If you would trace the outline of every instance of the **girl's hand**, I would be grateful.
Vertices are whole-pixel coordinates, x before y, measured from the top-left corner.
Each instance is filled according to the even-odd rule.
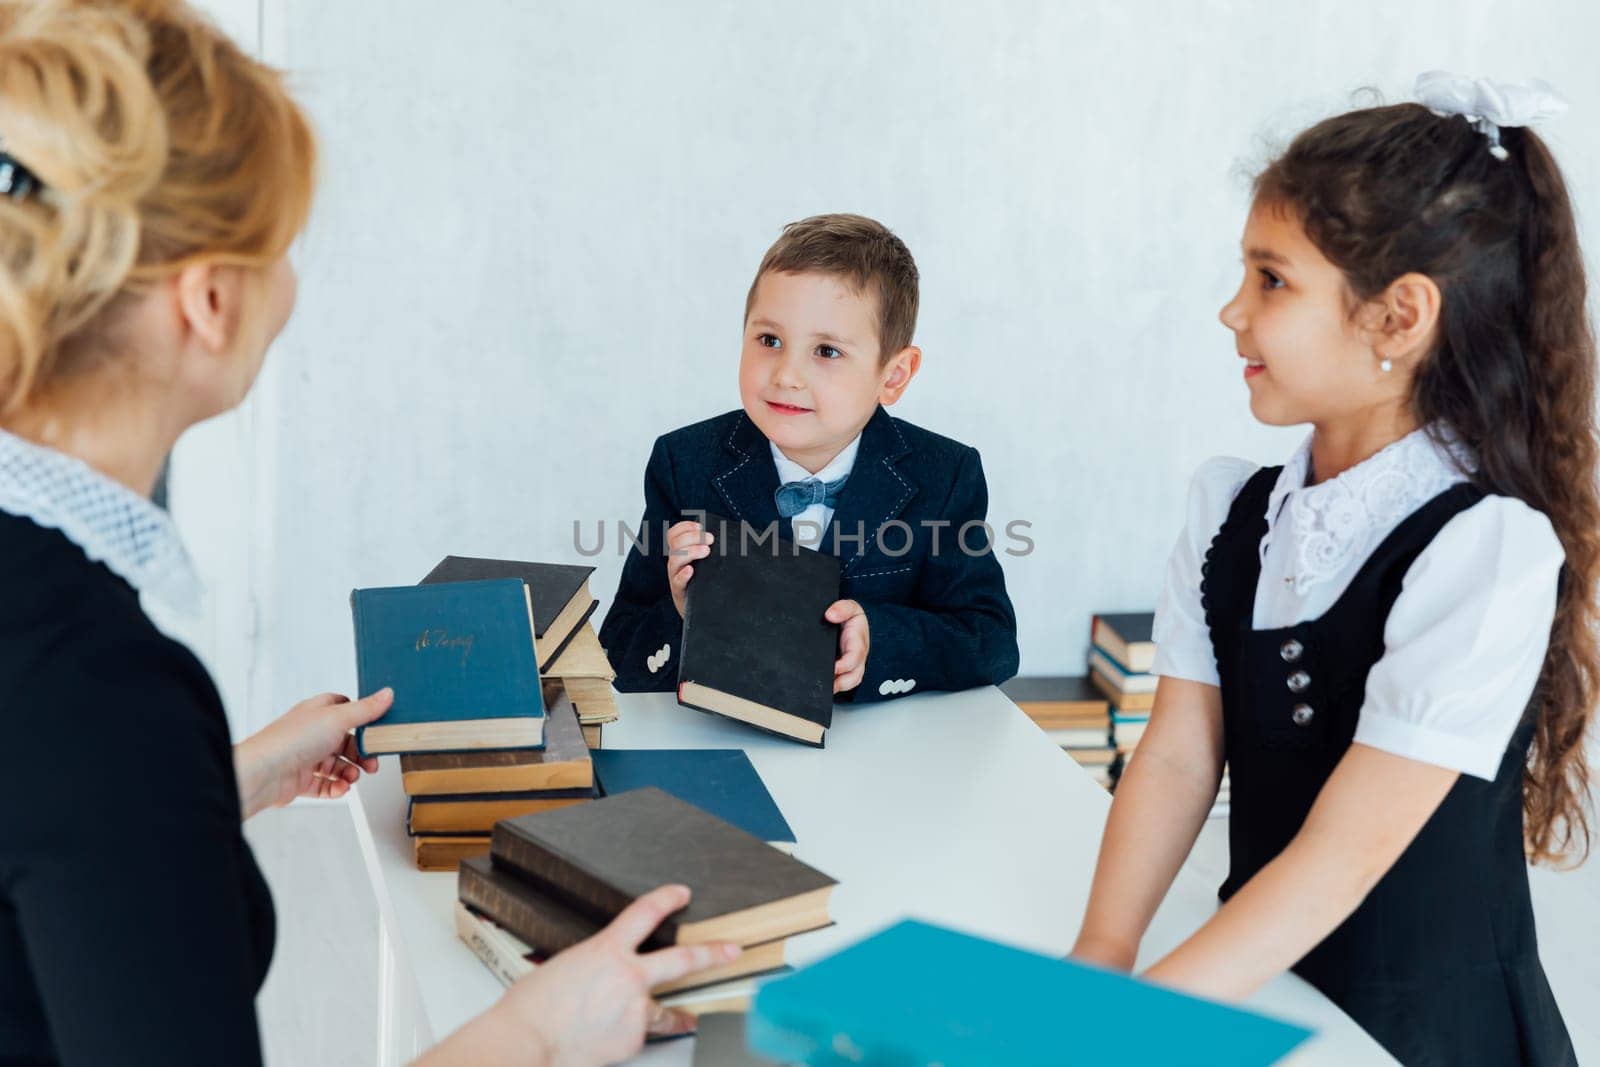
[[[385,688],[356,702],[340,694],[324,693],[301,702],[259,732],[234,746],[235,767],[244,819],[268,807],[286,805],[299,795],[333,798],[343,797],[363,773],[378,773],[377,758],[359,759],[351,731],[380,717],[393,704],[393,690]]]
[[[1137,946],[1081,934],[1069,955],[1070,959],[1124,973],[1131,973],[1136,961]]]
[[[840,653],[835,665],[834,694],[858,687],[863,679],[870,643],[870,629],[864,609],[857,601],[847,599],[834,602],[825,612],[826,621],[841,625],[839,645]]]
[[[669,586],[675,607],[681,617],[685,611],[686,587],[693,573],[692,561],[709,556],[714,536],[691,519],[673,525],[667,532],[667,571]]]

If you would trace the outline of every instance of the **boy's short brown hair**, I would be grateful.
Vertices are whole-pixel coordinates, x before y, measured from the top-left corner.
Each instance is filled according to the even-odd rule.
[[[788,224],[763,258],[748,293],[745,313],[748,318],[761,277],[770,272],[796,273],[817,272],[844,279],[859,292],[870,289],[878,297],[879,317],[880,366],[912,342],[918,310],[918,269],[906,244],[878,221],[854,214],[825,214]]]

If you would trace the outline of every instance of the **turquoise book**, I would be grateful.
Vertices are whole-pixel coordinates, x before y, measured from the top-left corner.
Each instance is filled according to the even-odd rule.
[[[356,731],[357,746],[364,755],[542,747],[545,721],[528,589],[521,579],[501,579],[429,585],[360,589],[351,592],[359,692],[365,695],[387,686],[394,689],[394,704],[383,717]]]
[[[760,989],[748,1020],[747,1040],[752,1051],[778,1062],[833,1067],[866,1063],[968,1065],[1171,1064],[1253,1067],[1277,1063],[1310,1036],[1312,1031],[1234,1007],[1193,997],[1108,970],[1041,955],[909,919]]]
[[[726,821],[760,839],[787,850],[793,846],[796,837],[746,753],[741,749],[671,749],[649,750],[603,749],[590,753],[595,776],[605,796],[653,786]]]

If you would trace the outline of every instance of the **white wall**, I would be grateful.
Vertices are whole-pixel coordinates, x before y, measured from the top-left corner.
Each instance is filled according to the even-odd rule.
[[[353,586],[413,582],[446,552],[573,560],[572,520],[638,518],[643,465],[655,435],[738,405],[735,374],[743,295],[761,253],[788,220],[841,209],[878,216],[906,239],[922,270],[924,370],[895,414],[979,446],[990,482],[993,521],[1031,520],[1036,553],[1004,562],[1020,621],[1024,673],[1080,671],[1090,612],[1152,605],[1192,467],[1219,451],[1272,460],[1300,436],[1251,423],[1230,338],[1213,317],[1236,283],[1247,168],[1265,158],[1265,144],[1349,103],[1364,84],[1405,100],[1414,74],[1432,68],[1551,80],[1572,100],[1573,114],[1547,128],[1580,201],[1590,250],[1600,248],[1600,72],[1588,43],[1600,38],[1600,9],[1578,0],[1546,3],[1044,3],[577,3],[260,0],[266,54],[289,68],[323,135],[326,168],[314,219],[298,253],[302,298],[250,409],[187,441],[174,470],[172,501],[223,585],[197,640],[254,726],[308,693],[355,684],[347,596]],[[605,602],[615,589],[621,557],[607,550],[593,586]]]

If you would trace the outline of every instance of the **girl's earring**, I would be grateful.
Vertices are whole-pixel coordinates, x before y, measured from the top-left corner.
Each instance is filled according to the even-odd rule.
[[[1391,372],[1393,368],[1392,360],[1388,358],[1385,358],[1381,360],[1379,365],[1382,372],[1387,373]]]

